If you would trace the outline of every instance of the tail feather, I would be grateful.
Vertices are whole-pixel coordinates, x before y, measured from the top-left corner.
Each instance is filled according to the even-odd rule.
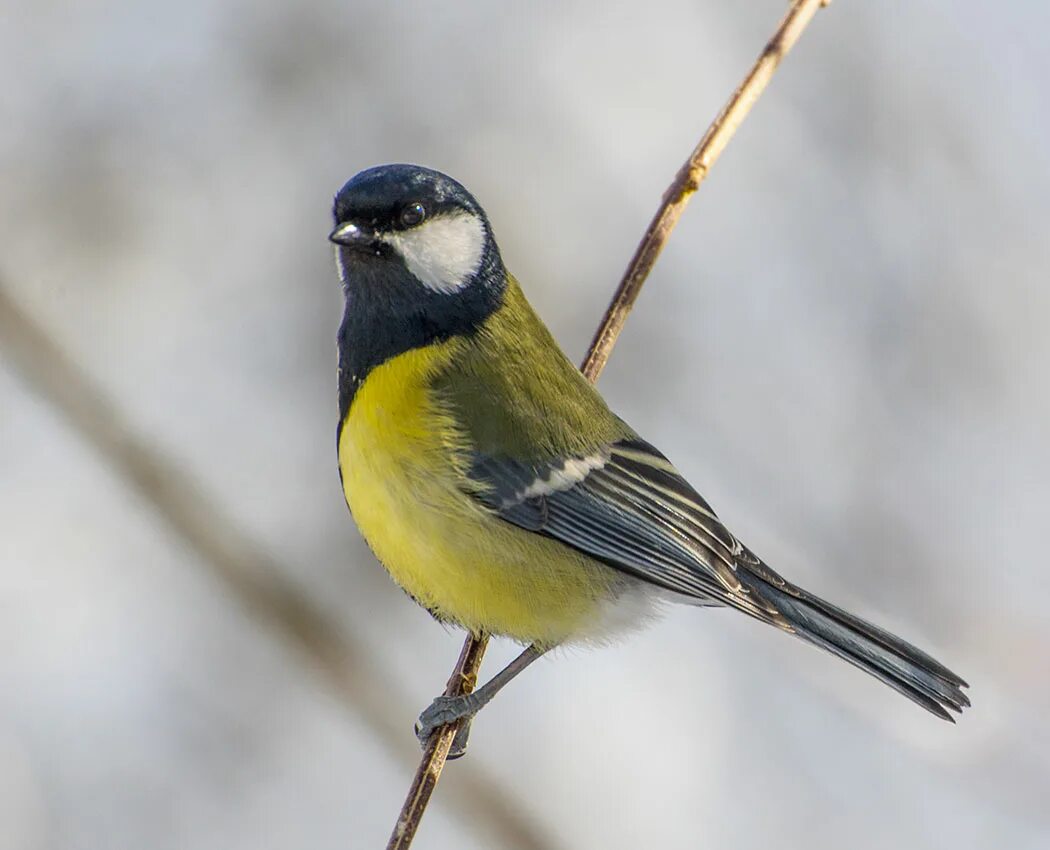
[[[778,610],[800,638],[845,660],[877,678],[940,718],[954,722],[949,710],[959,713],[971,703],[962,688],[969,686],[963,679],[925,653],[898,637],[786,582],[781,586],[769,582],[760,573],[754,576],[757,591]]]

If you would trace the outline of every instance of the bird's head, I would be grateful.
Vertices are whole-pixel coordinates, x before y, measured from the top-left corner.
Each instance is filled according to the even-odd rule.
[[[427,295],[450,296],[472,288],[497,286],[502,266],[486,215],[472,195],[456,181],[440,172],[414,165],[394,164],[365,169],[348,181],[336,195],[333,212],[336,225],[328,238],[334,243],[344,286],[417,287],[419,297],[428,300]]]
[[[438,172],[416,165],[383,165],[363,171],[350,179],[336,195],[334,206],[335,227],[328,238],[336,245],[336,258],[346,301],[339,333],[341,410],[345,413],[358,386],[373,369],[400,354],[454,338],[473,336],[502,305],[508,279],[486,216],[476,200],[460,183]]]

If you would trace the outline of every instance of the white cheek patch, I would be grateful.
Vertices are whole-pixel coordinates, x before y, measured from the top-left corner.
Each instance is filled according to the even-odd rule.
[[[398,252],[410,273],[429,289],[445,293],[455,292],[468,285],[480,266],[485,244],[485,230],[480,218],[467,212],[458,212],[426,220],[420,225],[405,231],[385,234],[382,239]]]

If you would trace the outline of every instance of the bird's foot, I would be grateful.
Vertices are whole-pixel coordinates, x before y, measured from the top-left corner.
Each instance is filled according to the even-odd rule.
[[[463,719],[451,744],[447,758],[449,760],[455,760],[465,755],[468,743],[474,716],[470,715]]]
[[[429,707],[422,712],[415,726],[415,733],[424,749],[431,737],[440,727],[462,720],[448,754],[448,759],[455,759],[465,754],[471,726],[474,714],[482,707],[472,693],[455,696],[437,696]]]

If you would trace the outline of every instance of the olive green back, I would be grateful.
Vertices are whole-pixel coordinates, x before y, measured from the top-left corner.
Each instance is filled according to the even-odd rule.
[[[455,409],[455,419],[463,425],[476,450],[486,455],[512,457],[522,461],[541,461],[564,456],[591,454],[596,448],[634,435],[632,429],[610,411],[601,396],[568,359],[525,298],[516,280],[509,273],[503,306],[490,316],[475,335],[465,340],[459,354],[435,378],[434,391]]]

